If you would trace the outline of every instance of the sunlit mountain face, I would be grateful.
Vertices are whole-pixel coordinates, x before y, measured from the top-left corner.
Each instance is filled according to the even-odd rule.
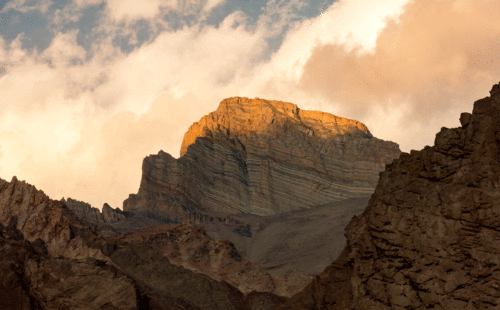
[[[398,143],[403,152],[433,144],[435,134],[442,126],[455,127],[459,125],[454,114],[469,110],[470,102],[482,96],[499,78],[500,60],[496,46],[500,30],[496,19],[500,4],[492,1],[327,0],[198,1],[152,0],[138,2],[130,0],[15,1],[0,1],[0,176],[8,180],[14,175],[44,189],[52,198],[73,197],[99,208],[105,202],[121,209],[123,200],[139,187],[142,159],[161,150],[178,157],[183,135],[191,124],[215,109],[221,100],[237,96],[293,102],[305,110],[319,110],[365,123],[375,137]]]

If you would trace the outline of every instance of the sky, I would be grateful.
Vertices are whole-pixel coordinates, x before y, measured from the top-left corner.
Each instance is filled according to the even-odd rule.
[[[163,150],[178,158],[183,136],[191,124],[216,109],[223,98],[238,96],[291,102],[306,110],[320,110],[365,123],[375,137],[396,142],[404,153],[433,144],[436,133],[443,127],[458,127],[460,112],[471,112],[475,100],[488,96],[492,85],[500,81],[500,0],[197,0],[189,1],[167,0],[0,0],[0,178],[10,180],[14,175],[41,189],[53,199],[70,198],[84,201],[100,209],[105,202],[120,209],[125,198],[139,189],[142,159]]]

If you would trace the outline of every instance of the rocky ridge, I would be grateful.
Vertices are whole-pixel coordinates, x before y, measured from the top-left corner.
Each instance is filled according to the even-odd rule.
[[[434,146],[403,154],[389,165],[381,175],[376,190],[363,214],[354,218],[346,228],[347,245],[339,258],[301,292],[278,309],[498,309],[500,305],[500,231],[500,182],[500,83],[491,88],[490,96],[474,102],[473,113],[462,113],[460,117],[461,128],[443,128],[436,136]]]
[[[143,173],[138,194],[132,194],[124,202],[123,211],[148,210],[155,212],[161,211],[181,219],[188,219],[190,212],[207,211],[219,211],[233,213],[249,213],[259,215],[269,215],[309,208],[327,203],[369,195],[373,192],[380,172],[385,165],[401,153],[397,144],[374,138],[363,123],[321,112],[302,110],[292,103],[236,97],[222,100],[218,109],[192,125],[185,135],[181,149],[181,158],[176,159],[163,151],[145,158],[142,167]]]
[[[61,201],[54,201],[31,185],[14,177],[11,182],[0,179],[0,280],[0,296],[3,309],[193,309],[273,309],[278,305],[283,303],[286,299],[269,293],[261,292],[252,292],[245,295],[226,282],[220,282],[178,266],[172,265],[167,258],[139,244],[129,245],[121,241],[110,241],[97,234],[95,230],[87,225],[88,221],[77,216]]]
[[[113,209],[106,203],[103,204],[102,212],[97,208],[93,207],[87,203],[69,198],[66,200],[63,198],[60,200],[76,215],[90,222],[99,223],[113,223],[125,218],[124,212],[118,208]]]

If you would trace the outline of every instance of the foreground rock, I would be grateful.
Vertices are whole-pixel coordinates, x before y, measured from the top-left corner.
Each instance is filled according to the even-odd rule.
[[[0,179],[0,305],[2,309],[212,309],[255,309],[260,305],[262,309],[272,309],[281,304],[286,300],[269,293],[253,293],[245,295],[226,282],[220,282],[178,266],[172,265],[167,258],[141,245],[128,246],[125,242],[105,240],[87,225],[88,221],[77,216],[66,207],[65,203],[49,199],[43,192],[24,182],[20,182],[14,177],[11,182]]]
[[[472,115],[463,112],[460,119],[462,127],[450,129],[444,128],[436,135],[435,145],[409,154],[404,153],[381,173],[380,180],[365,212],[351,221],[346,229],[347,245],[341,256],[301,292],[279,309],[500,309],[500,243],[500,203],[500,95],[497,91],[500,85],[495,85],[489,97],[475,101]]]
[[[276,286],[275,279],[261,268],[243,259],[232,243],[225,240],[214,240],[209,237],[204,230],[187,221],[181,224],[162,224],[124,234],[112,239],[122,241],[130,245],[141,245],[166,257],[171,263],[206,275],[218,281],[225,281],[233,285],[246,295],[253,291],[276,293],[280,295]]]
[[[284,102],[234,97],[222,101],[217,111],[209,114],[193,125],[185,135],[181,150],[181,158],[177,159],[162,151],[144,159],[142,179],[138,194],[132,194],[124,203],[124,211],[146,210],[168,213],[173,220],[181,222],[189,218],[191,212],[204,211],[220,211],[232,213],[249,213],[259,215],[269,215],[312,207],[346,199],[366,196],[373,192],[380,172],[385,165],[401,153],[397,144],[374,138],[363,123],[321,112],[300,110],[296,105]]]

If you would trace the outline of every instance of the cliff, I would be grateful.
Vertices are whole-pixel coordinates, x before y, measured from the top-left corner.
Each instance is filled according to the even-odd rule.
[[[460,117],[461,127],[452,129],[444,128],[436,135],[434,146],[403,154],[382,172],[374,194],[363,214],[354,218],[346,229],[347,244],[339,258],[301,292],[280,309],[500,309],[500,242],[500,190],[500,83],[492,88],[491,96],[475,101],[472,113],[462,113]]]
[[[193,211],[222,211],[232,213],[249,213],[259,215],[269,215],[312,207],[346,199],[366,196],[373,192],[381,170],[401,153],[397,144],[374,138],[363,123],[321,112],[302,110],[292,103],[235,97],[221,101],[218,109],[191,126],[185,135],[181,149],[181,158],[176,159],[163,151],[145,158],[142,167],[143,173],[138,194],[132,194],[124,202],[124,211],[131,211],[148,209],[154,212],[164,212],[186,220]]]

